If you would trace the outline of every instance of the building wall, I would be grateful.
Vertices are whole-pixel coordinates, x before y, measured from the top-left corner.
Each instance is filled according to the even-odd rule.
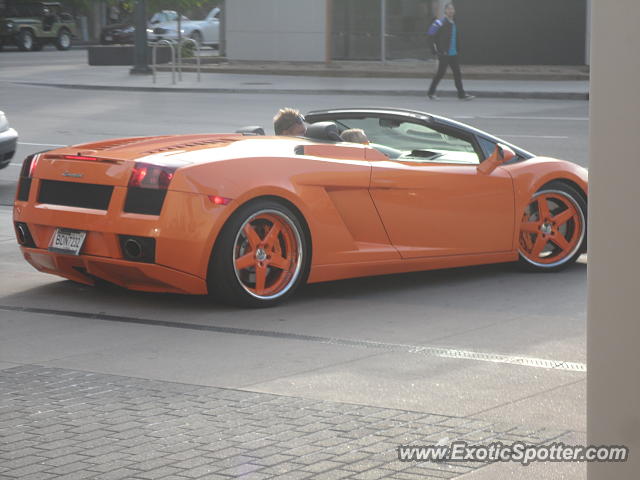
[[[640,223],[638,219],[640,164],[637,151],[640,102],[637,87],[640,80],[640,66],[636,52],[640,51],[640,37],[637,33],[637,20],[640,16],[640,3],[636,0],[616,0],[616,2],[592,1],[592,24],[590,102],[589,214],[588,237],[587,394],[587,445],[625,445],[630,449],[629,460],[623,463],[589,463],[587,479],[592,480],[637,480],[640,476],[640,411],[637,406],[640,395],[640,349],[638,345],[640,330],[638,301],[640,297],[639,270]]]
[[[472,64],[539,65],[582,65],[586,64],[587,0],[456,0],[455,4],[457,13],[455,21],[459,24],[462,37],[461,55],[464,63]]]
[[[326,0],[232,0],[226,2],[226,43],[227,57],[232,60],[299,61],[325,61],[325,48]]]

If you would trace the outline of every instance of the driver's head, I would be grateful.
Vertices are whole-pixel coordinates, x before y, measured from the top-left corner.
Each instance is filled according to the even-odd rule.
[[[306,132],[306,127],[304,123],[305,120],[298,110],[291,108],[281,108],[274,118],[274,130],[276,135],[295,136],[303,136]]]

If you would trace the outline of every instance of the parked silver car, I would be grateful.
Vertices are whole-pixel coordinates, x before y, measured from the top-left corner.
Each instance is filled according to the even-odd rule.
[[[16,148],[18,136],[17,132],[12,128],[10,128],[9,123],[4,112],[0,111],[0,169],[8,166],[12,157],[14,156]]]

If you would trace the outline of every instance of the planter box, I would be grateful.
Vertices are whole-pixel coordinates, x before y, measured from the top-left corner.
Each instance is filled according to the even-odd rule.
[[[92,66],[132,66],[134,63],[134,45],[101,45],[99,46],[92,46],[88,47],[88,64]],[[159,46],[156,53],[157,57],[156,64],[164,64],[171,62],[171,55],[170,48],[166,46]],[[151,65],[152,59],[152,47],[148,46],[148,55],[149,65]]]

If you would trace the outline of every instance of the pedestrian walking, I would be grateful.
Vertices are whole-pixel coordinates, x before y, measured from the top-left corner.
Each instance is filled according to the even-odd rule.
[[[448,66],[452,70],[459,100],[470,100],[476,97],[466,93],[463,88],[461,72],[459,64],[458,56],[460,49],[460,39],[459,30],[454,20],[455,10],[453,3],[446,3],[444,10],[444,17],[434,20],[427,33],[432,41],[432,47],[438,58],[438,68],[436,74],[433,78],[427,94],[428,98],[432,100],[437,100],[436,91],[438,84],[444,75]]]

